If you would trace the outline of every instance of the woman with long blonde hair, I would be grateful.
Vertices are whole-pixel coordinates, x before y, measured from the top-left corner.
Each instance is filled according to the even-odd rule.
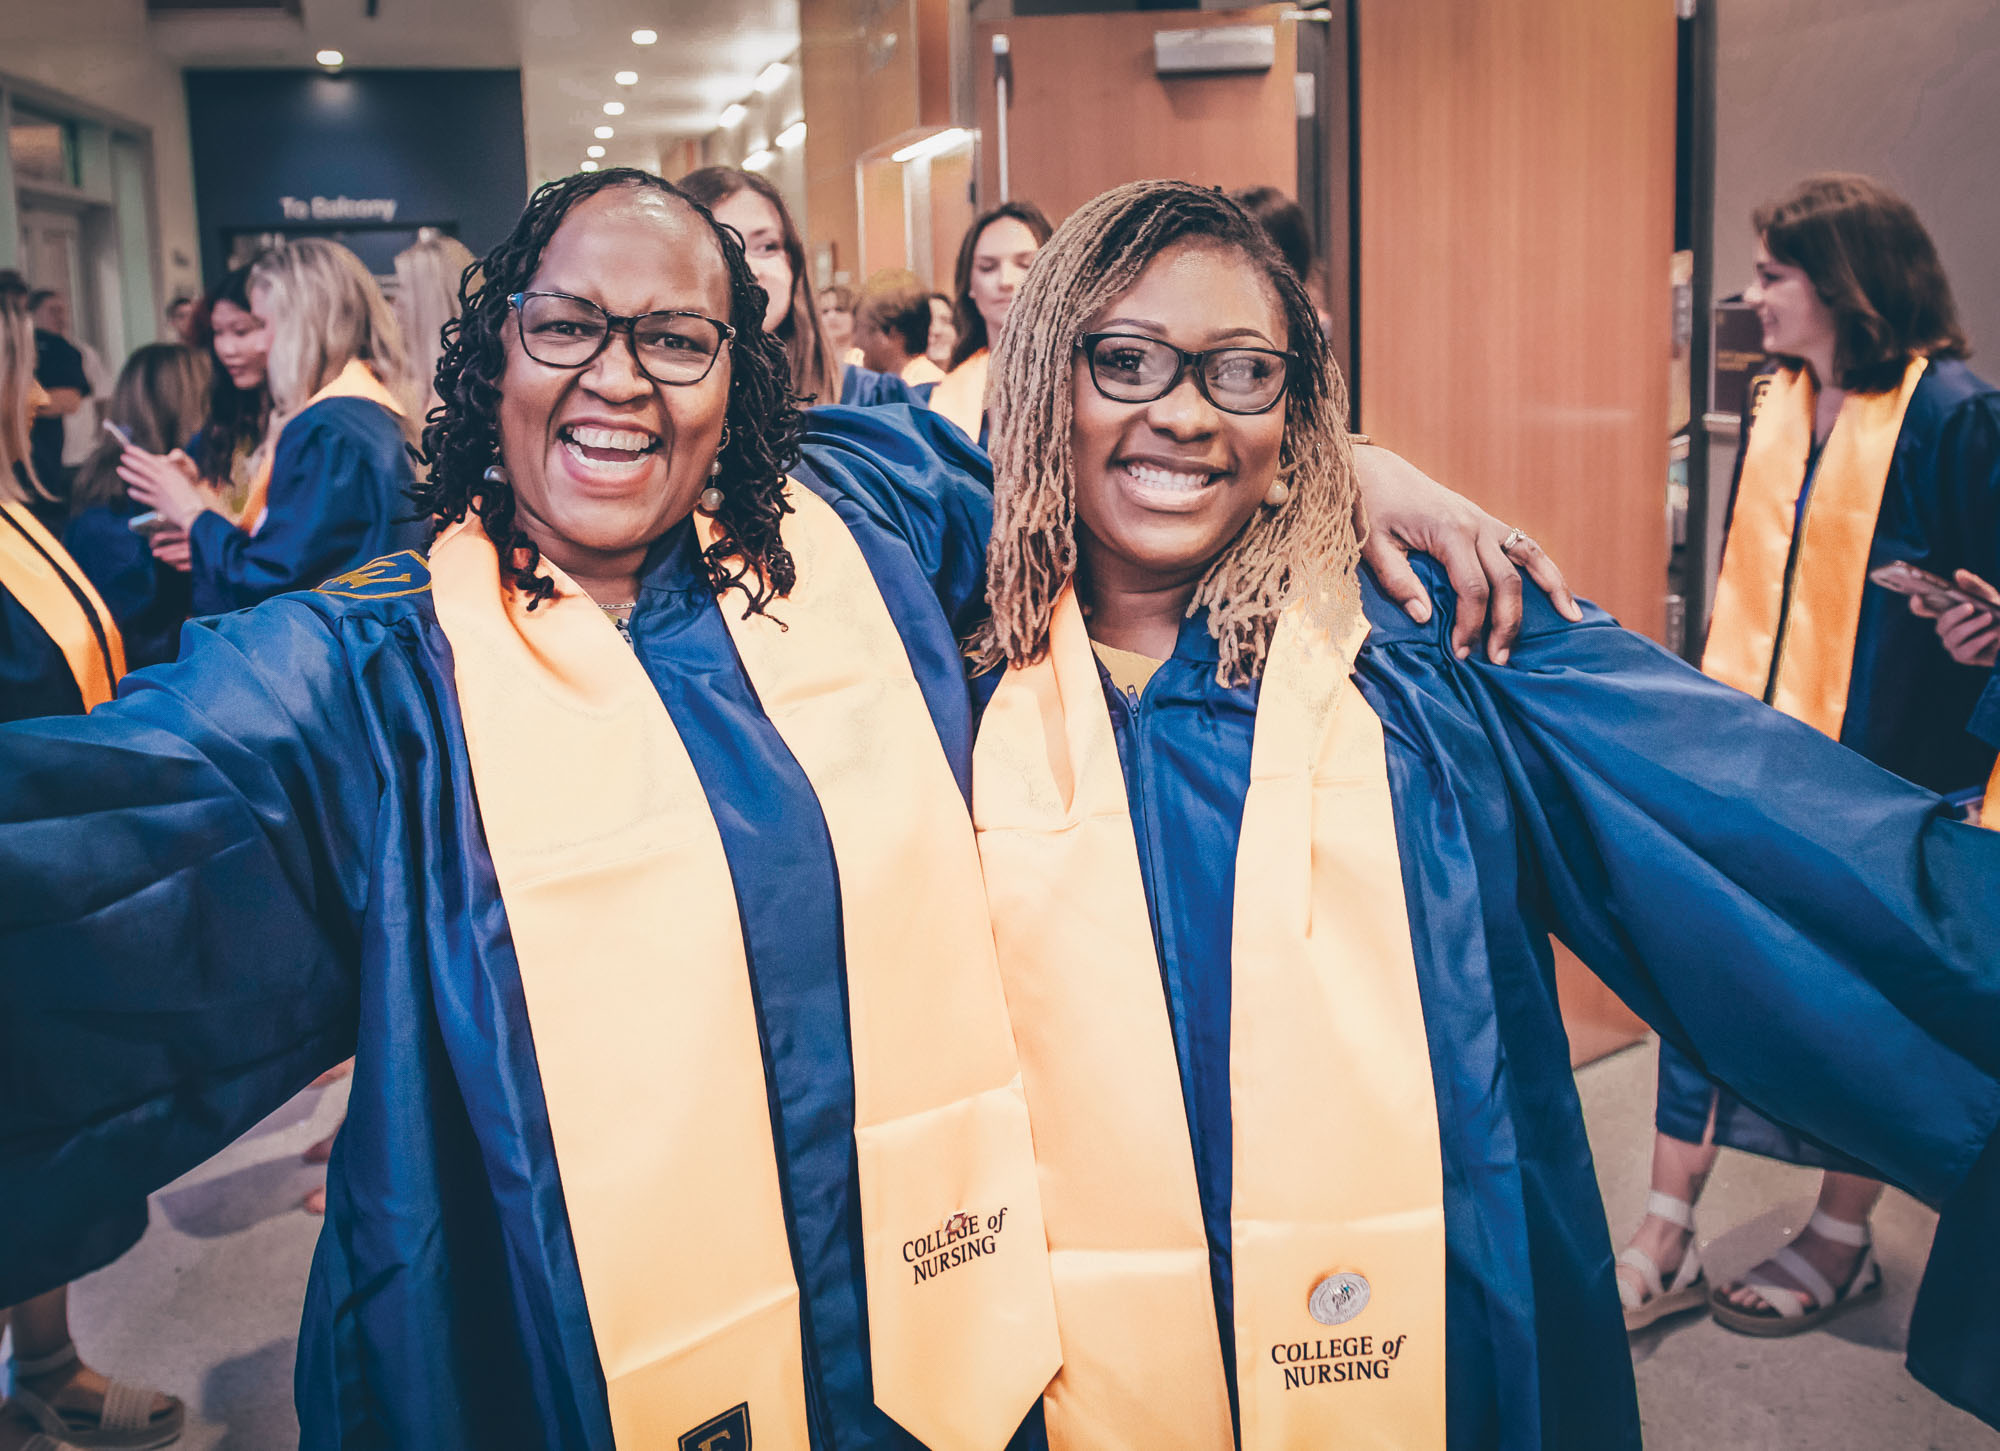
[[[213,495],[200,487],[184,454],[161,459],[129,449],[120,468],[134,498],[159,511],[174,529],[155,538],[155,553],[168,553],[185,544],[194,579],[194,609],[199,615],[240,608],[289,590],[312,586],[371,560],[421,543],[425,527],[412,516],[409,447],[416,437],[416,420],[394,390],[407,375],[405,350],[391,308],[355,254],[325,239],[306,237],[260,257],[249,280],[252,310],[270,330],[267,376],[272,405],[266,472],[253,482],[238,525],[217,509]]]
[[[1052,1447],[1164,1450],[1638,1448],[1640,1429],[1608,1238],[1554,992],[1548,938],[1558,935],[1651,1023],[1741,1092],[1945,1210],[1911,1340],[1912,1370],[1959,1405],[2000,1423],[1989,1345],[2000,1304],[1961,1289],[1990,1273],[2000,1165],[2000,838],[1798,722],[1705,677],[1594,609],[1573,621],[1533,593],[1509,669],[1453,648],[1455,598],[1428,560],[1418,566],[1443,608],[1418,624],[1362,572],[1355,449],[1345,435],[1346,395],[1306,291],[1254,220],[1221,194],[1180,182],[1144,182],[1105,193],[1064,223],[1035,261],[993,354],[995,506],[980,657],[1000,671],[974,745],[973,813],[1040,1170],[1064,1363],[1044,1401]]]
[[[441,403],[434,384],[437,365],[444,352],[443,328],[461,315],[463,282],[477,259],[459,239],[427,229],[414,244],[395,257],[396,282],[393,305],[408,356],[402,388],[413,403],[417,420],[426,419]]]
[[[13,502],[47,505],[56,501],[34,473],[30,435],[41,392],[34,378],[36,352],[31,318],[25,306],[25,295],[0,291],[0,497]]]

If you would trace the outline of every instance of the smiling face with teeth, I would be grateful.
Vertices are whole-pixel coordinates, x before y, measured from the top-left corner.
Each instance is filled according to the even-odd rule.
[[[1217,410],[1199,390],[1191,370],[1168,395],[1148,403],[1118,402],[1100,394],[1083,353],[1074,362],[1071,445],[1080,550],[1094,587],[1141,593],[1180,589],[1206,572],[1263,503],[1278,467],[1287,414],[1285,400],[1261,415],[1240,415]],[[1125,332],[1156,337],[1190,352],[1234,345],[1283,351],[1290,347],[1284,312],[1274,289],[1251,260],[1235,248],[1190,241],[1170,247],[1152,260],[1133,285],[1091,317],[1083,332]]]
[[[500,413],[501,454],[516,498],[520,526],[551,561],[580,581],[631,578],[651,543],[693,512],[718,448],[729,396],[732,362],[727,345],[703,381],[682,387],[659,384],[636,366],[625,333],[615,333],[593,363],[578,369],[549,367],[526,355],[512,320],[503,329],[505,356]],[[553,234],[526,289],[588,298],[609,313],[625,316],[684,309],[726,321],[732,313],[728,267],[711,230],[683,201],[658,191],[626,187],[606,190],[577,204]]]

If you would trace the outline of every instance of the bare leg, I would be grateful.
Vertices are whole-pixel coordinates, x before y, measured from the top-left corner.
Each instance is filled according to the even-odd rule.
[[[1716,1150],[1713,1143],[1693,1144],[1656,1132],[1650,1189],[1692,1205],[1696,1201],[1715,1162]],[[1692,1240],[1692,1232],[1649,1212],[1628,1243],[1648,1255],[1659,1268],[1663,1280],[1670,1280],[1678,1269]],[[1620,1264],[1616,1273],[1629,1279],[1635,1289],[1643,1293],[1646,1288],[1636,1268]]]
[[[67,1285],[14,1306],[11,1313],[15,1360],[33,1360],[56,1354],[70,1344],[71,1336],[67,1313]],[[94,1418],[102,1412],[109,1380],[77,1358],[56,1369],[32,1377],[15,1373],[19,1388],[28,1390],[61,1412],[78,1412]],[[151,1412],[157,1416],[173,1405],[170,1397],[155,1395]],[[0,1451],[5,1451],[9,1443],[0,1439]]]
[[[1830,1171],[1824,1174],[1817,1208],[1835,1220],[1865,1224],[1882,1191],[1882,1183],[1858,1176]],[[1854,1276],[1866,1248],[1845,1244],[1821,1235],[1808,1227],[1792,1240],[1791,1246],[1835,1287],[1845,1287]],[[1738,1283],[1724,1292],[1729,1302],[1747,1311],[1767,1308],[1764,1297]],[[1766,1261],[1753,1272],[1778,1284],[1805,1289],[1781,1265]],[[1807,1293],[1807,1309],[1816,1308],[1817,1300]]]

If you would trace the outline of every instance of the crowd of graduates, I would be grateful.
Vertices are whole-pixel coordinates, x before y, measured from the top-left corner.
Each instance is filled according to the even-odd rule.
[[[1910,207],[1865,177],[1815,176],[1753,218],[1757,306],[1771,360],[1746,427],[1704,672],[1574,600],[1536,542],[1352,432],[1296,208],[1280,196],[1133,182],[1061,221],[1010,200],[965,233],[949,296],[902,272],[814,293],[798,225],[762,176],[709,167],[678,182],[619,168],[550,183],[486,257],[426,236],[385,289],[339,244],[296,239],[227,274],[191,311],[187,339],[140,346],[96,405],[102,433],[72,466],[33,433],[94,397],[24,283],[0,282],[0,1226],[0,1287],[15,1350],[0,1451],[169,1445],[185,1408],[94,1372],[70,1341],[62,1288],[136,1242],[149,1194],[351,1059],[349,1118],[333,1141],[295,1385],[306,1447],[1053,1447],[1637,1447],[1627,1331],[1694,1309],[1751,1335],[1799,1334],[1881,1293],[1866,1216],[1887,1181],[1942,1213],[1910,1337],[1910,1369],[1943,1397],[2000,1426],[2000,836],[1977,823],[2000,804],[2000,393],[1976,376],[1932,244]],[[1648,1219],[1614,1256],[1555,1009],[1549,940],[1569,946],[1661,1035],[1660,1109]],[[1735,1284],[1710,1286],[1695,1253],[1693,1206],[1719,1143],[1827,1169],[1812,1223]]]

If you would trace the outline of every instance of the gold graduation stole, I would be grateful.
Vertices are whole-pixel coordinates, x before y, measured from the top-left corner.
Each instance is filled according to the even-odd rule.
[[[1990,777],[1984,795],[1981,811],[1981,824],[1989,829],[2000,831],[2000,760],[1996,760],[1996,764]]]
[[[339,397],[363,398],[375,403],[399,417],[404,415],[404,407],[369,367],[358,359],[350,359],[334,379],[309,398],[292,418],[321,401]],[[275,438],[262,451],[256,462],[256,470],[247,489],[240,518],[240,528],[253,536],[261,526],[266,510],[276,448]]]
[[[800,1316],[741,925],[720,833],[688,752],[645,669],[594,602],[550,564],[558,598],[533,610],[501,583],[494,546],[474,518],[444,535],[431,554],[435,608],[449,641],[481,818],[511,927],[579,1267],[619,1447],[665,1451],[739,1428],[761,1448],[807,1448]],[[948,1451],[1001,1448],[1060,1362],[1028,1120],[964,804],[893,622],[853,538],[828,504],[793,483],[783,536],[798,565],[797,587],[767,617],[721,606],[756,695],[816,792],[833,845],[841,889],[873,1383],[877,1405],[929,1446]]]
[[[979,438],[985,406],[984,402],[990,359],[990,349],[980,348],[938,382],[930,398],[930,407],[951,421],[976,442]]]
[[[108,608],[92,584],[59,543],[23,504],[0,500],[0,588],[15,598],[54,642],[66,661],[86,712],[111,699],[126,668],[121,636]]]
[[[1811,448],[1816,389],[1802,369],[1785,369],[1772,376],[1753,405],[1751,427],[1718,584],[1703,671],[1838,739],[1846,711],[1863,592],[1887,474],[1908,404],[1928,361],[1912,358],[1897,389],[1885,393],[1847,395],[1825,447],[1804,513],[1804,534],[1788,581],[1797,506]]]
[[[1233,890],[1231,1068],[1236,1375],[1243,1451],[1322,1447],[1441,1451],[1445,1444],[1445,1246],[1438,1118],[1406,908],[1381,724],[1347,674],[1366,625],[1339,651],[1293,607],[1281,619],[1263,678]],[[1064,1363],[1044,1402],[1055,1451],[1211,1451],[1232,1446],[1230,1412],[1189,1130],[1122,771],[1091,646],[1072,591],[1056,608],[1046,659],[1008,672],[986,712],[975,752],[975,820],[1041,1168]]]

